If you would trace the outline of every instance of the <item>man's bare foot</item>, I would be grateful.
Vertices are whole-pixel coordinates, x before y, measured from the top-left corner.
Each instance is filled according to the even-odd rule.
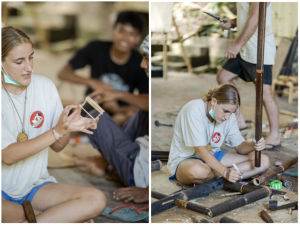
[[[119,200],[126,199],[125,202],[133,201],[133,202],[137,203],[141,203],[148,202],[149,200],[149,187],[145,188],[131,187],[127,187],[125,188],[121,188],[114,192],[113,195],[113,199]]]
[[[75,155],[71,156],[73,157],[75,163],[79,168],[80,170],[91,173],[96,176],[99,177],[103,177],[105,173],[105,170],[108,165],[108,163],[104,157],[103,156],[95,157],[84,158],[80,158]]]
[[[275,145],[275,146],[280,144],[281,142],[279,137],[275,138],[274,138],[270,136],[268,136],[265,140],[266,146],[265,144],[265,149],[272,149],[273,146],[272,145]],[[267,145],[269,144],[273,144],[271,145]]]

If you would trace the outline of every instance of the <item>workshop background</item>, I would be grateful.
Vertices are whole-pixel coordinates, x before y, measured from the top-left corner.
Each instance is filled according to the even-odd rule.
[[[200,98],[209,89],[218,85],[216,81],[216,75],[226,61],[224,57],[226,49],[233,44],[237,36],[237,28],[225,31],[221,28],[218,21],[203,12],[208,12],[231,19],[236,18],[236,2],[216,2],[212,3],[204,2],[151,2],[151,71],[152,75],[151,84],[151,140],[152,160],[162,160],[162,169],[152,172],[151,179],[151,191],[156,193],[155,198],[150,199],[152,204],[164,197],[156,192],[166,195],[192,188],[190,186],[182,185],[177,181],[169,181],[169,172],[166,165],[174,130],[175,120],[181,108],[189,101]],[[279,106],[280,113],[279,118],[281,143],[282,147],[271,150],[264,150],[263,154],[269,155],[271,163],[270,170],[275,168],[275,162],[284,163],[298,156],[298,2],[272,2],[272,24],[277,49],[275,63],[273,67],[272,82],[276,100]],[[275,223],[294,223],[298,221],[298,213],[297,208],[274,211],[269,210],[269,198],[265,198],[248,205],[209,219],[213,222],[219,222],[224,215],[241,223],[264,223],[260,211],[265,210],[271,217]],[[254,138],[255,130],[255,85],[236,78],[234,81],[241,95],[243,114],[249,128],[241,132],[247,142]],[[198,222],[204,219],[208,219],[206,215],[176,206],[152,216],[152,223],[185,222]],[[273,195],[271,200],[278,200],[278,206],[298,201],[298,162],[283,174],[283,178],[290,182],[291,187],[287,188],[284,184],[281,190],[287,194],[288,200],[281,195]],[[239,195],[227,196],[220,196],[229,192],[221,189],[212,193],[208,197],[196,198],[189,202],[205,207],[211,207],[228,200],[238,198]],[[263,127],[262,131],[263,137],[267,137],[269,133],[269,125],[265,110],[263,110]],[[161,126],[155,126],[155,120],[162,124],[173,125],[173,127]],[[220,149],[230,151],[235,150],[224,145]],[[274,178],[263,184],[269,184]],[[188,207],[184,202],[182,207]]]

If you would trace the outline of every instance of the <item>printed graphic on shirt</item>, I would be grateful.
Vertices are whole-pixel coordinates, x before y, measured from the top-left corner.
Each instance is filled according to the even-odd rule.
[[[34,114],[33,112],[30,118],[30,123],[33,128],[39,128],[43,125],[44,121],[44,117],[43,113],[39,111],[35,111]]]
[[[217,144],[221,139],[221,134],[219,132],[215,132],[212,136],[212,142]]]
[[[123,92],[129,92],[130,88],[130,86],[124,82],[124,81],[119,75],[111,73],[107,73],[105,74],[104,74],[99,78],[102,82],[110,84],[112,88],[114,91]]]

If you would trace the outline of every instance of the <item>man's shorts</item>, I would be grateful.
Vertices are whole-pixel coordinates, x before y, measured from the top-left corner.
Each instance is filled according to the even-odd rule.
[[[240,56],[240,54],[238,54],[236,58],[232,58],[227,60],[227,62],[223,65],[223,69],[224,69],[232,73],[236,74],[242,79],[247,82],[251,82],[256,83],[256,64],[249,63],[243,60]],[[264,65],[263,80],[263,84],[272,85],[272,65]]]
[[[16,200],[12,198],[8,195],[2,190],[2,196],[8,201],[13,202],[18,204],[23,205],[23,201],[25,200],[29,200],[31,203],[34,196],[37,192],[38,190],[44,186],[49,183],[54,183],[52,182],[46,182],[42,184],[33,188],[27,195],[20,199]]]
[[[214,154],[215,158],[220,162],[224,156],[227,152],[228,151],[226,151],[221,150],[215,153]],[[172,181],[177,180],[176,177],[176,173],[179,165],[183,160],[177,165],[177,167],[174,175],[169,177],[169,180]],[[201,158],[191,157],[187,159],[196,159],[200,160],[204,163],[205,163]]]

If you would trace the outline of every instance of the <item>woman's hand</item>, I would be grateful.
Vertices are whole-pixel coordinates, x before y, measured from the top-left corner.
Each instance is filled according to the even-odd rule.
[[[227,169],[226,172],[225,177],[223,173],[223,175],[227,180],[233,183],[234,183],[239,180],[241,180],[241,177],[243,173],[242,171],[238,172],[239,171]]]
[[[88,130],[89,129],[96,129],[97,127],[97,123],[99,119],[94,120],[90,118],[82,117],[81,114],[81,108],[82,107],[78,106],[71,105],[66,107],[63,111],[61,115],[58,123],[55,127],[54,129],[59,136],[62,137],[68,133],[73,132],[80,131],[88,134],[92,134],[94,133]],[[71,109],[76,108],[77,106],[77,109],[69,116],[68,116]]]
[[[265,149],[265,141],[263,137],[256,143],[256,140],[254,139],[252,140],[254,145],[254,150],[259,151],[261,151]]]

